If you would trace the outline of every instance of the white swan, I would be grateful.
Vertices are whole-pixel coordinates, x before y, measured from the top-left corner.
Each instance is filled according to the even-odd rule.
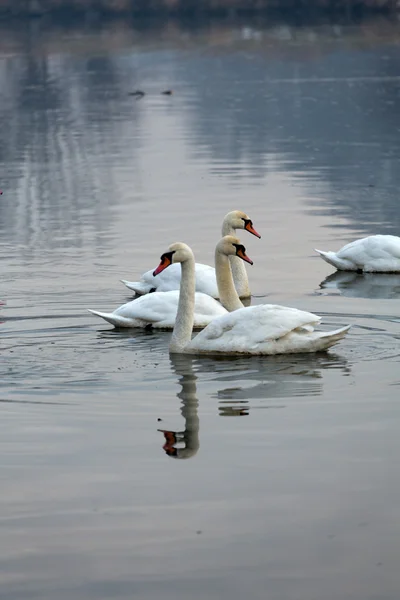
[[[140,281],[134,282],[121,280],[128,288],[133,290],[139,295],[145,294],[156,291],[163,292],[179,289],[181,274],[180,265],[172,265],[170,269],[159,277],[155,278],[152,270],[148,271],[142,275]],[[196,263],[196,291],[204,293],[214,298],[218,298],[218,289],[216,280],[215,269],[207,264]],[[229,235],[234,235],[236,229],[244,229],[259,238],[261,237],[254,228],[252,222],[248,215],[240,211],[235,210],[228,213],[224,218],[222,226],[222,236]],[[249,298],[251,294],[249,287],[247,273],[243,262],[235,256],[231,256],[230,259],[232,269],[232,273],[236,289],[241,298]]]
[[[90,313],[102,318],[116,327],[131,327],[144,328],[173,329],[178,308],[179,296],[179,290],[165,292],[156,292],[144,295],[121,306],[111,313],[106,313],[88,309]],[[242,306],[235,289],[230,268],[225,269],[221,262],[215,265],[217,271],[222,267],[223,271],[219,276],[225,281],[227,286],[233,289],[235,295],[233,299],[226,299],[226,308],[210,296],[196,291],[194,298],[194,315],[193,328],[201,329],[210,323],[216,317],[226,314],[228,310],[234,310],[238,307],[235,301],[237,297],[240,307]],[[216,257],[223,251],[223,247],[219,245],[216,250]],[[241,257],[241,245],[236,256]],[[170,265],[165,258],[164,267]],[[240,244],[238,238],[233,238]]]
[[[310,352],[325,350],[339,341],[349,331],[349,326],[328,332],[316,332],[313,327],[320,322],[320,318],[314,314],[288,307],[273,305],[261,305],[243,308],[232,282],[228,255],[235,255],[252,264],[251,260],[246,255],[244,247],[236,237],[229,236],[223,238],[217,246],[215,256],[217,278],[220,298],[225,307],[234,311],[216,318],[192,340],[191,337],[193,322],[195,287],[195,261],[193,253],[186,244],[176,243],[170,246],[169,251],[162,255],[160,264],[154,272],[155,276],[173,263],[181,263],[182,273],[178,311],[170,345],[170,353],[220,353],[228,355],[233,354],[263,354],[267,355],[287,353]]]
[[[128,328],[167,329],[173,329],[177,312],[179,297],[179,290],[166,292],[157,292],[139,297],[121,306],[111,313],[103,312],[87,309],[90,313],[103,319],[116,327]],[[216,317],[227,313],[227,311],[217,300],[203,293],[198,292],[195,294],[194,321],[193,328],[200,329],[208,324]]]
[[[373,235],[352,242],[342,247],[338,252],[314,250],[327,262],[339,270],[363,272],[392,273],[400,272],[400,237],[389,235]]]

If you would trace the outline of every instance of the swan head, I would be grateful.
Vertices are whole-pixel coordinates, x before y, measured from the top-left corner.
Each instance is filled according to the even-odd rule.
[[[253,261],[246,255],[246,250],[244,246],[236,236],[227,235],[222,238],[218,243],[216,247],[216,252],[223,254],[227,256],[237,256],[249,264],[253,265]]]
[[[174,263],[181,263],[189,259],[194,259],[193,252],[189,246],[181,242],[177,242],[169,246],[169,250],[163,254],[160,258],[160,263],[158,267],[153,271],[153,276],[156,276],[169,266]]]
[[[242,229],[246,230],[257,237],[261,239],[261,235],[254,229],[252,221],[250,217],[245,213],[241,211],[235,210],[228,213],[227,214],[224,219],[224,223],[226,223],[234,229]]]
[[[158,431],[164,434],[165,442],[163,446],[164,452],[170,457],[176,459],[187,459],[192,457],[197,454],[199,447],[199,443],[195,436],[191,443],[186,432],[177,432],[158,429]],[[175,447],[180,443],[185,443],[184,447]]]

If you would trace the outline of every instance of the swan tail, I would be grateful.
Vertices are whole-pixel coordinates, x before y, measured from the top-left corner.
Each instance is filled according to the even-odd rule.
[[[333,266],[338,269],[343,268],[342,264],[341,266],[341,261],[339,260],[334,252],[328,251],[329,252],[318,250],[319,249],[314,249],[321,257],[325,261]]]
[[[87,309],[90,313],[103,319],[116,327],[132,327],[132,320],[125,317],[120,316],[113,313],[107,313],[96,311],[91,309]]]
[[[337,253],[330,251],[326,252],[315,249],[315,250],[325,261],[333,266],[338,270],[347,271],[357,271],[359,267],[356,263],[348,258],[339,257]]]
[[[327,332],[320,333],[319,337],[319,341],[321,344],[321,350],[329,348],[337,343],[346,335],[349,330],[351,326],[347,325],[339,329]]]
[[[125,280],[120,280],[126,287],[134,291],[136,294],[141,295],[147,294],[151,292],[152,286],[151,285],[141,281],[133,282]]]

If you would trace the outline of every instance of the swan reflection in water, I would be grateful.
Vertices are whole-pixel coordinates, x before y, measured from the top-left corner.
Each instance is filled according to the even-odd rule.
[[[181,459],[187,459],[196,455],[200,446],[199,437],[199,424],[197,390],[196,383],[197,378],[193,370],[193,358],[186,355],[171,355],[170,360],[175,373],[180,376],[178,382],[181,386],[181,390],[176,396],[182,400],[181,411],[182,416],[185,422],[185,427],[184,431],[176,431],[157,429],[164,434],[165,441],[163,448],[166,454],[172,458]]]
[[[157,429],[164,434],[165,441],[163,447],[164,452],[172,458],[185,459],[195,456],[200,448],[197,388],[196,382],[198,378],[193,367],[195,363],[197,373],[206,373],[208,377],[208,384],[215,382],[235,383],[231,386],[224,386],[211,396],[219,400],[219,416],[248,416],[250,409],[277,409],[286,407],[273,401],[279,398],[306,397],[323,395],[323,377],[322,373],[324,369],[340,369],[344,375],[349,375],[350,369],[347,360],[333,354],[324,354],[318,355],[279,355],[268,357],[217,357],[210,358],[175,354],[170,356],[172,368],[179,377],[178,382],[182,389],[176,396],[181,399],[181,414],[186,425],[183,431],[176,431],[168,429]],[[250,406],[250,400],[259,401]]]
[[[380,273],[369,273],[359,274],[355,272],[337,271],[330,275],[320,283],[320,288],[324,290],[336,289],[344,296],[356,298],[381,299],[395,299],[400,298],[400,274]]]
[[[220,412],[224,413],[223,404],[228,401],[231,410],[235,405],[245,407],[250,410],[249,401],[254,401],[251,409],[268,409],[282,407],[273,402],[277,399],[320,396],[323,392],[323,371],[327,369],[339,369],[345,376],[350,374],[351,368],[346,359],[331,352],[330,353],[308,354],[277,355],[266,357],[259,356],[249,357],[233,357],[223,360],[215,357],[211,358],[201,357],[197,362],[197,372],[213,373],[213,380],[219,382],[219,389],[211,396],[220,400]]]
[[[161,429],[157,430],[164,434],[165,441],[163,449],[167,455],[173,458],[182,459],[190,458],[196,455],[200,447],[199,434],[199,425],[197,389],[196,383],[197,377],[194,372],[193,366],[194,362],[198,363],[199,359],[186,355],[181,355],[175,354],[170,356],[172,368],[179,377],[178,382],[181,387],[181,391],[176,396],[182,400],[181,413],[185,423],[185,429],[182,431],[176,431]],[[241,405],[236,407],[234,402],[228,403],[220,409],[220,414],[226,416],[243,416],[248,415],[248,408]]]

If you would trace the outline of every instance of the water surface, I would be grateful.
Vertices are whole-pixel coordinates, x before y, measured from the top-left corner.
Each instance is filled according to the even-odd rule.
[[[2,29],[0,48],[0,188],[0,260],[2,279],[0,390],[1,410],[0,580],[4,599],[170,599],[369,600],[398,600],[400,588],[398,502],[400,315],[398,276],[332,274],[332,268],[315,255],[313,248],[336,249],[354,238],[373,233],[400,233],[398,200],[400,139],[398,117],[400,98],[398,24],[376,21],[358,25],[216,24],[195,28],[171,25],[155,29],[119,24],[73,27],[33,25],[29,28]],[[254,303],[277,302],[321,313],[325,329],[353,323],[349,336],[329,353],[319,355],[224,359],[168,356],[169,332],[115,331],[85,309],[112,310],[131,297],[118,279],[133,279],[158,264],[159,256],[174,240],[189,242],[200,262],[211,263],[224,213],[236,208],[247,212],[262,235],[261,241],[243,232],[241,238],[255,264],[248,268]],[[127,94],[137,88],[147,92],[140,101]],[[172,97],[159,94],[173,88]]]

